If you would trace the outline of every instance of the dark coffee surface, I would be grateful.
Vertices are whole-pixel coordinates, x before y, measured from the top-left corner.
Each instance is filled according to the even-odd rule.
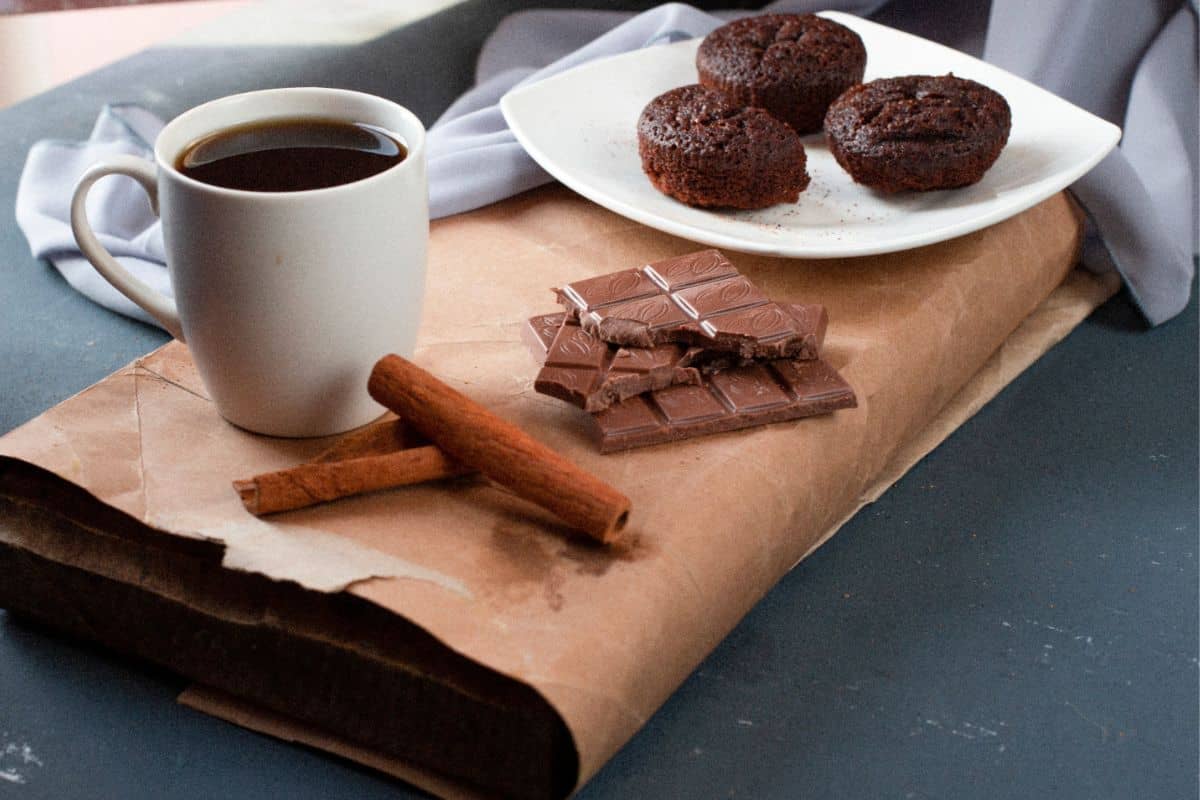
[[[745,359],[799,357],[814,350],[813,328],[797,321],[786,307],[770,300],[718,250],[706,250],[661,260],[635,269],[625,270],[569,284],[557,290],[560,304],[580,320],[582,327],[610,343],[646,347],[667,342],[679,342],[736,354]]]
[[[232,189],[266,192],[290,192],[326,188],[354,182],[374,175],[402,162],[407,155],[406,147],[393,135],[375,126],[329,119],[298,118],[272,120],[229,128],[207,136],[189,145],[177,161],[176,168],[186,176],[211,185]]]

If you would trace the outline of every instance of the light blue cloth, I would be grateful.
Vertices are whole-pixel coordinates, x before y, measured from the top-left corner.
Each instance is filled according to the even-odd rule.
[[[982,18],[977,0],[890,4],[881,0],[785,0],[768,7],[780,11],[811,11],[831,7],[871,17],[977,54],[982,42],[983,58],[1029,79],[1126,129],[1120,148],[1072,188],[1094,223],[1084,261],[1095,270],[1119,268],[1134,300],[1152,325],[1169,319],[1187,305],[1196,246],[1197,45],[1195,8],[1185,3],[1108,0],[992,0],[990,18]],[[507,17],[483,46],[477,68],[477,85],[452,105],[430,129],[428,143],[431,213],[436,218],[477,208],[550,181],[509,133],[497,104],[504,92],[599,57],[705,34],[735,14],[708,14],[682,4],[668,4],[635,16],[615,11],[526,11]],[[156,324],[103,280],[80,255],[69,229],[69,204],[74,184],[87,165],[119,152],[150,156],[150,145],[163,123],[139,106],[115,105],[104,108],[87,142],[42,141],[32,147],[17,192],[16,215],[36,257],[50,260],[72,286],[108,308]],[[89,217],[101,239],[129,269],[155,287],[169,292],[160,228],[141,191],[131,180],[115,179],[99,183],[89,199]]]
[[[114,105],[103,108],[86,142],[42,140],[32,146],[19,182],[16,200],[16,219],[26,236],[35,257],[48,259],[72,287],[109,309],[154,325],[160,324],[110,285],[80,253],[70,226],[70,206],[74,187],[82,173],[91,165],[115,155],[136,155],[152,159],[152,143],[163,125],[161,118],[134,105]],[[131,179],[115,178],[99,182],[88,197],[87,215],[99,239],[124,267],[155,289],[172,296],[167,273],[161,226],[150,208],[144,190]]]
[[[1083,262],[1096,271],[1112,266],[1120,271],[1135,303],[1153,325],[1182,312],[1189,298],[1197,249],[1197,154],[1198,132],[1197,22],[1195,6],[1180,2],[1129,2],[1125,0],[1089,0],[1085,5],[1064,0],[994,0],[984,59],[1026,78],[1123,128],[1121,145],[1071,189],[1093,222]]]

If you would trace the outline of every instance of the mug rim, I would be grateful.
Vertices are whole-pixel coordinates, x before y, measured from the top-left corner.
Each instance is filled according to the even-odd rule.
[[[219,194],[256,199],[277,198],[281,199],[327,195],[351,190],[355,187],[385,179],[406,168],[410,170],[419,168],[411,165],[423,161],[426,135],[426,128],[411,110],[387,98],[360,91],[327,87],[304,86],[300,87],[277,87],[227,95],[204,102],[181,113],[169,121],[156,137],[153,150],[156,164],[162,172],[190,187]],[[167,159],[163,144],[171,130],[221,106],[257,97],[286,94],[331,95],[365,100],[390,105],[417,133],[416,142],[387,126],[382,126],[385,130],[400,137],[408,152],[402,161],[370,176],[349,182],[326,187],[288,191],[264,191],[230,188],[202,182],[179,171],[174,164],[178,150]],[[307,114],[300,113],[277,117],[283,119],[303,118]],[[272,119],[272,115],[246,120],[250,122]],[[194,136],[180,148],[185,149],[198,139]],[[326,115],[322,118],[340,119],[339,115]],[[229,126],[214,127],[213,132]]]

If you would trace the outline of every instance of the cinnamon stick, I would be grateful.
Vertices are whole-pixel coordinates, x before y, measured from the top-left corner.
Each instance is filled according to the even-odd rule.
[[[626,524],[631,504],[626,496],[502,419],[400,356],[386,355],[376,363],[368,382],[368,391],[375,400],[390,409],[441,448],[449,456],[463,465],[474,467],[490,479],[557,515],[572,527],[606,544],[614,540]]]
[[[383,454],[422,445],[428,445],[429,441],[399,419],[393,418],[375,422],[352,431],[342,436],[331,446],[309,461],[313,462],[330,462]]]
[[[312,461],[287,469],[258,475],[246,480],[235,480],[233,484],[247,510],[256,516],[297,509],[363,493],[462,475],[472,470],[453,461],[437,446],[427,445],[336,461],[321,460],[325,454]]]

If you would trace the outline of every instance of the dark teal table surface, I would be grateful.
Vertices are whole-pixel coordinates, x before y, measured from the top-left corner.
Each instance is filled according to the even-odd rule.
[[[1198,449],[1197,304],[1159,329],[1147,330],[1123,293],[1106,304],[770,592],[582,793],[582,798],[1195,798],[1198,774]],[[9,218],[0,228],[0,432],[8,431],[165,341],[164,333],[100,309],[71,290],[47,264],[34,260],[10,213],[24,153],[40,137],[83,138],[106,101],[137,100],[167,117],[214,96],[268,85],[340,85],[395,98],[429,123],[469,84],[478,47],[499,18],[522,3],[476,1],[352,48],[153,49],[0,113],[0,196],[8,198]],[[71,640],[0,611],[0,798],[387,798],[424,796],[403,784],[336,758],[255,734],[176,705],[181,678]]]

